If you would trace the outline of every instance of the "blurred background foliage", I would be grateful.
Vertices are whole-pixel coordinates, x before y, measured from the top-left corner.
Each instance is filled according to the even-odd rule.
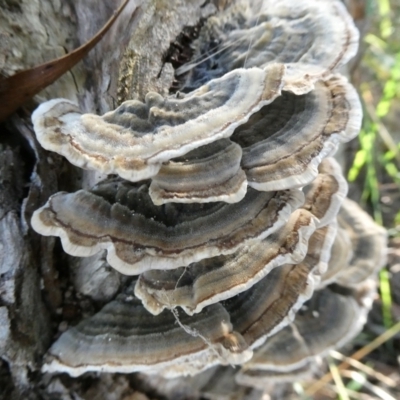
[[[366,32],[363,37],[361,62],[357,64],[353,70],[353,81],[357,85],[361,95],[364,109],[364,123],[359,138],[360,145],[348,174],[349,182],[362,181],[362,189],[361,200],[365,205],[369,205],[377,222],[386,226],[390,231],[391,235],[399,235],[400,215],[399,206],[400,172],[400,21],[400,0],[365,0],[365,22],[361,30]]]
[[[390,400],[400,400],[400,0],[343,0],[353,17],[361,33],[361,50],[350,66],[350,79],[359,91],[364,111],[363,125],[360,135],[344,149],[343,160],[350,185],[349,196],[370,212],[377,223],[386,227],[389,235],[388,265],[379,274],[379,296],[375,301],[367,323],[363,331],[348,348],[341,349],[341,353],[331,351],[328,363],[330,372],[310,385],[294,386],[298,398],[305,400],[339,399],[344,400],[356,399],[365,400],[377,399]]]
[[[368,206],[376,221],[388,228],[390,237],[394,239],[400,238],[400,0],[365,0],[364,4],[356,2],[364,7],[364,25],[361,30],[363,38],[361,62],[353,70],[353,80],[358,87],[362,99],[364,111],[364,118],[363,127],[359,136],[359,148],[355,154],[353,163],[348,171],[348,178],[350,182],[358,183],[361,192],[360,199],[364,206]],[[382,308],[383,323],[386,328],[390,328],[394,323],[392,314],[393,300],[389,279],[390,271],[384,268],[380,274],[380,289]]]
[[[360,192],[355,197],[372,213],[377,223],[385,226],[388,230],[392,245],[396,247],[400,244],[400,0],[372,0],[358,1],[351,2],[363,7],[363,25],[360,26],[362,35],[362,57],[359,62],[355,64],[352,73],[352,78],[360,93],[364,111],[363,126],[359,136],[359,146],[354,156],[353,162],[348,171],[348,180],[353,183],[353,191]],[[391,271],[387,268],[380,272],[380,289],[383,325],[388,329],[395,323],[392,313],[394,301],[390,283]]]

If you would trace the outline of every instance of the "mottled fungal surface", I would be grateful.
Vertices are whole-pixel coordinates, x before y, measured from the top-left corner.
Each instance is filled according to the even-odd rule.
[[[367,289],[361,294],[356,291],[341,291],[337,288],[332,287],[316,292],[313,296],[297,313],[295,321],[273,336],[261,347],[256,350],[254,356],[242,369],[235,378],[239,383],[256,387],[261,387],[266,384],[268,379],[274,379],[274,375],[269,376],[270,372],[281,373],[281,380],[285,374],[295,371],[301,373],[307,371],[316,356],[322,356],[332,349],[340,347],[358,334],[361,330],[372,302],[372,291]]]
[[[225,11],[209,19],[200,33],[200,37],[195,43],[194,61],[178,69],[177,76],[189,71],[189,75],[184,87],[188,89],[196,88],[209,80],[223,75],[229,71],[238,68],[255,66],[260,67],[277,62],[286,63],[289,68],[286,84],[287,88],[297,94],[303,94],[306,82],[310,84],[336,70],[355,55],[358,47],[359,34],[345,8],[341,2],[336,0],[301,0],[294,2],[290,0],[276,1],[272,0],[240,1],[233,2]],[[299,78],[305,76],[305,82]]]
[[[324,160],[319,169],[320,173],[313,183],[304,189],[306,193],[304,204],[301,209],[294,211],[288,221],[282,228],[260,241],[250,245],[243,246],[237,251],[231,255],[208,258],[188,266],[171,271],[163,270],[153,270],[141,274],[135,289],[135,294],[142,299],[146,308],[154,314],[158,314],[165,308],[181,307],[189,314],[199,312],[207,305],[232,297],[237,294],[248,289],[269,273],[272,269],[285,264],[296,264],[302,261],[307,253],[309,238],[317,228],[322,228],[331,222],[332,226],[320,230],[317,234],[323,236],[320,240],[324,255],[322,262],[325,270],[328,260],[336,226],[334,221],[341,204],[347,193],[347,184],[343,177],[339,166],[335,160],[330,158]]]
[[[259,192],[250,189],[241,202],[232,204],[222,203],[210,203],[206,205],[172,204],[165,207],[155,206],[150,199],[148,192],[148,184],[134,184],[110,181],[100,184],[92,191],[79,191],[75,193],[58,193],[52,196],[44,207],[36,211],[32,219],[32,225],[39,232],[45,235],[55,235],[60,237],[64,248],[69,254],[79,256],[90,256],[104,249],[108,252],[107,259],[111,266],[123,273],[133,275],[155,268],[173,269],[216,255],[233,253],[241,246],[264,238],[277,230],[287,221],[291,214],[303,201],[303,194],[299,191]]]
[[[279,371],[271,369],[247,369],[238,371],[234,379],[238,385],[247,387],[256,388],[262,391],[266,391],[271,384],[277,384],[307,381],[311,380],[314,376],[318,376],[319,367],[318,363],[311,361],[306,361],[303,363],[305,364],[287,371]]]
[[[200,147],[180,157],[163,164],[159,172],[152,180],[150,187],[150,195],[154,203],[158,205],[170,202],[189,203],[197,203],[223,201],[229,203],[239,202],[245,196],[247,189],[247,178],[240,166],[242,155],[242,148],[237,144],[227,139],[222,139],[208,145]]]
[[[286,92],[269,105],[264,107],[258,112],[252,115],[248,122],[236,129],[231,139],[243,147],[242,168],[246,173],[249,185],[259,190],[279,190],[303,186],[311,182],[318,175],[318,166],[324,158],[335,153],[339,143],[347,142],[357,135],[361,126],[362,111],[359,100],[354,88],[343,77],[335,76],[323,81],[317,82],[313,91],[301,96],[297,96],[292,93]]]
[[[64,99],[57,99],[44,103],[33,113],[32,118],[37,137],[43,147],[63,155],[73,164],[82,168],[93,169],[108,174],[114,173],[129,181],[139,181],[156,175],[161,167],[161,163],[183,155],[198,147],[230,136],[236,127],[246,121],[254,113],[280,95],[286,68],[281,64],[274,64],[263,69],[256,68],[236,70],[208,83],[196,90],[187,94],[178,94],[165,98],[156,93],[147,93],[144,103],[135,100],[127,101],[115,110],[100,116],[82,113],[76,104]]]
[[[186,95],[178,95],[165,99],[154,93],[146,96],[146,104],[136,101],[126,102],[116,110],[101,117],[90,114],[82,114],[75,105],[65,100],[56,100],[45,103],[34,112],[33,119],[38,139],[44,147],[62,154],[77,166],[97,170],[103,173],[116,173],[132,182],[154,176],[151,195],[156,204],[175,201],[182,202],[239,201],[245,194],[246,180],[238,162],[246,174],[249,185],[259,190],[279,190],[304,186],[316,178],[318,165],[325,157],[334,153],[339,143],[349,141],[358,133],[361,122],[361,107],[355,90],[343,77],[337,76],[316,83],[314,90],[302,97],[286,91],[279,97],[282,77],[287,68],[274,63],[264,71],[257,69],[237,70]],[[229,142],[217,140],[233,134],[232,138],[241,148]]]
[[[44,370],[50,372],[66,372],[73,376],[77,376],[89,371],[112,372],[128,372],[145,371],[152,373],[159,373],[167,377],[172,377],[184,374],[195,374],[217,363],[228,364],[240,364],[248,360],[253,355],[241,335],[233,331],[227,313],[221,305],[216,304],[202,313],[192,317],[181,315],[175,317],[171,312],[167,311],[156,317],[148,313],[134,296],[132,290],[128,289],[126,293],[120,295],[108,304],[97,314],[64,333],[50,349]],[[176,324],[178,317],[181,324]]]
[[[355,204],[346,199],[348,186],[338,163],[331,157],[340,145],[356,137],[361,126],[362,110],[356,91],[338,71],[356,52],[359,33],[339,0],[259,0],[253,1],[233,0],[198,27],[192,60],[175,71],[181,90],[166,97],[151,91],[140,100],[129,100],[101,116],[85,112],[67,99],[55,99],[40,105],[32,117],[36,134],[43,147],[62,155],[74,165],[106,175],[92,189],[56,193],[32,215],[32,227],[43,235],[60,237],[64,250],[72,256],[86,257],[85,262],[73,262],[72,282],[76,291],[96,301],[96,313],[63,332],[50,348],[42,370],[76,376],[89,372],[124,373],[139,372],[171,378],[196,374],[218,365],[241,365],[240,371],[226,368],[222,381],[231,381],[233,390],[242,384],[265,390],[261,379],[281,381],[312,373],[315,358],[349,341],[362,328],[374,288],[369,282],[383,265],[386,248],[386,234]]]
[[[309,244],[309,251],[314,242],[318,247],[318,251],[314,251],[315,257],[317,257],[316,263],[316,268],[319,274],[319,281],[318,288],[322,287],[321,286],[321,281],[325,275],[328,268],[328,264],[332,259],[332,255],[335,249],[333,248],[335,237],[336,239],[337,233],[338,225],[336,221],[334,221],[329,224],[318,229],[315,231]]]
[[[148,271],[140,275],[134,292],[143,302],[145,306],[150,312],[157,314],[165,308],[181,307],[189,314],[200,312],[205,306],[231,297],[250,288],[263,277],[269,274],[271,270],[284,264],[296,264],[303,259],[307,250],[308,239],[316,228],[316,219],[308,212],[304,210],[297,210],[291,216],[288,222],[281,229],[262,240],[250,245],[243,246],[236,252],[230,255],[209,258],[182,268],[171,271],[159,270]]]
[[[307,300],[312,296],[320,281],[320,277],[324,270],[324,264],[327,249],[331,242],[326,240],[326,236],[318,230],[310,237],[307,253],[302,261],[294,265],[288,264],[274,270],[262,280],[247,291],[223,303],[231,315],[231,320],[234,326],[244,337],[252,348],[260,346],[267,338],[279,331],[294,319],[297,311],[303,304]]]
[[[334,221],[344,200],[346,197],[348,189],[348,184],[343,176],[339,164],[332,158],[326,158],[319,166],[319,173],[317,177],[310,185],[306,186],[303,190],[305,194],[305,201],[302,208],[310,212],[318,218],[318,227],[323,227]]]

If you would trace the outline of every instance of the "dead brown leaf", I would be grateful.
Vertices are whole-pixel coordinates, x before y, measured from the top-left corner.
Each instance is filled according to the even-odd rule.
[[[75,50],[64,56],[50,61],[30,69],[24,70],[17,73],[10,77],[0,77],[0,121],[4,120],[20,107],[28,100],[55,81],[68,71],[84,57],[102,38],[107,32],[116,20],[130,0],[124,0],[122,4],[99,32],[91,39],[86,43]]]

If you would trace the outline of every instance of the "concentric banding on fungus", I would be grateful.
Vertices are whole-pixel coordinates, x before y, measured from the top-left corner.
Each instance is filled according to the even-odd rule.
[[[206,306],[226,299],[251,288],[254,284],[267,275],[275,268],[287,263],[294,264],[301,262],[306,255],[309,238],[316,229],[317,220],[310,212],[300,209],[293,212],[288,221],[281,229],[258,242],[242,247],[236,252],[230,255],[209,258],[172,271],[158,270],[148,271],[140,275],[135,288],[135,295],[141,299],[145,307],[152,313],[157,315],[165,308],[173,308],[179,306],[188,314],[198,313]]]
[[[311,297],[320,280],[319,266],[324,252],[325,239],[323,235],[313,234],[310,239],[307,254],[303,261],[295,265],[286,264],[274,269],[265,277],[246,291],[241,293],[230,299],[223,301],[222,303],[231,316],[231,321],[235,331],[240,332],[249,345],[253,349],[262,345],[267,338],[273,335],[294,320],[296,313],[303,303]]]
[[[335,222],[340,208],[348,192],[348,185],[342,173],[341,168],[335,159],[331,158],[327,158],[322,161],[318,168],[318,175],[311,184],[303,188],[305,195],[305,202],[302,208],[310,212],[319,219],[318,227],[323,227],[333,222]]]
[[[269,273],[272,269],[285,264],[295,264],[301,262],[306,255],[310,236],[314,234],[311,245],[321,248],[311,248],[309,258],[312,253],[315,260],[314,266],[320,276],[326,271],[330,256],[330,252],[336,229],[336,215],[347,192],[347,184],[336,161],[332,159],[325,159],[319,168],[320,173],[313,183],[304,190],[306,194],[304,205],[290,216],[289,221],[280,229],[260,242],[244,246],[233,254],[206,259],[172,271],[166,270],[153,270],[145,272],[139,277],[134,293],[142,300],[145,307],[154,314],[158,314],[165,308],[181,307],[189,314],[200,312],[205,306],[231,297],[248,289]],[[318,227],[324,227],[315,232]]]
[[[238,202],[245,196],[247,188],[247,181],[245,173],[240,167],[242,152],[241,147],[227,139],[222,139],[205,146],[200,147],[178,158],[163,164],[157,175],[153,177],[150,187],[150,195],[154,203],[158,205],[170,202],[191,203],[197,203],[221,201],[232,203]]]
[[[354,88],[348,83],[346,78],[336,75],[324,81],[318,81],[313,91],[301,96],[297,96],[292,93],[285,92],[273,102],[251,116],[248,122],[237,128],[230,139],[243,147],[243,155],[241,165],[247,176],[248,185],[258,190],[278,190],[301,187],[310,183],[318,174],[318,167],[322,160],[335,152],[339,143],[346,142],[357,136],[361,126],[362,110],[358,96]]]
[[[288,0],[239,1],[234,2],[224,11],[208,19],[194,45],[195,50],[192,62],[184,65],[175,72],[177,76],[188,73],[184,87],[189,90],[200,86],[209,80],[223,75],[227,72],[241,67],[262,67],[270,63],[281,62],[288,65],[288,73],[285,79],[285,87],[297,94],[302,94],[309,90],[309,85],[321,78],[329,75],[350,60],[356,54],[358,47],[359,33],[344,5],[339,0],[300,0],[295,2]]]
[[[65,372],[74,377],[90,371],[110,373],[128,373],[140,371],[171,377],[186,375],[193,375],[215,364],[240,364],[251,358],[252,354],[241,335],[233,331],[229,319],[229,315],[220,304],[210,306],[200,314],[190,317],[183,313],[173,313],[166,311],[157,316],[148,313],[134,296],[131,289],[128,293],[122,294],[104,307],[98,313],[66,331],[50,348],[43,368],[43,372],[60,373]],[[176,323],[179,318],[180,324]]]
[[[162,163],[183,155],[196,148],[230,136],[236,127],[247,121],[251,115],[280,95],[285,67],[281,64],[274,64],[262,69],[240,69],[227,74],[221,78],[212,81],[188,94],[178,94],[164,98],[156,93],[147,93],[144,103],[136,100],[127,101],[116,109],[101,116],[82,113],[77,105],[65,99],[52,100],[42,104],[36,109],[32,116],[35,132],[39,141],[44,148],[61,154],[78,167],[96,170],[106,174],[117,174],[130,181],[138,181],[157,175]]]
[[[339,289],[325,288],[324,290],[315,292],[313,296],[297,313],[295,321],[273,336],[268,338],[264,345],[257,349],[252,359],[244,365],[237,378],[239,382],[250,382],[250,377],[254,384],[263,376],[262,371],[266,371],[265,379],[271,371],[286,373],[304,367],[314,360],[315,356],[322,356],[332,349],[341,347],[357,335],[361,330],[366,320],[366,316],[369,308],[358,299],[359,293]],[[371,297],[371,290],[365,293],[366,297]],[[259,372],[255,377],[252,371]]]
[[[338,216],[339,226],[346,231],[351,241],[352,251],[352,256],[347,265],[345,264],[342,269],[338,272],[334,281],[342,286],[353,287],[359,284],[375,274],[385,265],[387,256],[387,233],[385,229],[375,223],[371,217],[364,211],[359,206],[356,202],[346,199],[343,203]]]
[[[61,192],[53,195],[43,207],[35,212],[32,218],[32,225],[35,230],[44,235],[60,236],[65,251],[70,254],[83,257],[92,255],[104,249],[107,250],[107,260],[112,267],[127,275],[135,275],[151,269],[172,269],[188,265],[193,262],[223,254],[233,254],[239,247],[267,237],[285,224],[294,210],[304,202],[304,195],[298,190],[271,192],[258,192],[250,188],[243,200],[237,203],[176,204],[170,203],[163,206],[154,206],[148,193],[148,184],[137,184],[116,181],[100,183],[91,191],[81,190],[71,194]]]
[[[33,115],[36,133],[43,146],[64,155],[75,165],[105,173],[115,173],[133,182],[153,177],[151,196],[160,207],[155,206],[149,196],[149,182],[136,185],[111,179],[88,191],[55,194],[33,217],[32,224],[42,234],[60,236],[65,249],[73,255],[88,256],[104,249],[108,252],[108,260],[119,272],[157,277],[158,272],[147,272],[154,268],[172,269],[196,263],[200,266],[167,274],[169,287],[179,289],[185,286],[189,273],[192,282],[208,274],[196,275],[209,260],[217,260],[217,272],[233,261],[237,263],[246,255],[263,264],[259,270],[247,258],[233,275],[246,278],[229,286],[218,276],[208,277],[212,284],[203,294],[200,302],[175,304],[153,317],[134,296],[133,284],[97,314],[65,332],[50,349],[43,371],[80,375],[88,371],[128,373],[138,371],[172,377],[197,373],[216,364],[244,364],[252,355],[252,349],[263,345],[261,353],[277,338],[276,333],[297,317],[290,326],[292,337],[285,341],[285,334],[272,347],[284,356],[274,374],[306,370],[315,356],[347,341],[361,325],[366,313],[363,294],[338,287],[326,289],[313,297],[317,307],[310,306],[313,319],[320,314],[335,324],[316,332],[299,309],[317,287],[332,251],[332,264],[336,256],[331,249],[336,214],[346,190],[334,163],[321,160],[335,151],[338,144],[353,138],[360,128],[361,109],[356,93],[344,78],[332,74],[356,52],[358,35],[340,0],[256,1],[236,0],[228,11],[208,20],[197,44],[198,56],[210,50],[210,43],[218,36],[217,49],[201,67],[193,69],[185,90],[195,87],[195,91],[165,98],[150,92],[144,102],[130,101],[102,117],[83,113],[72,102],[60,99],[44,103]],[[375,272],[384,263],[385,233],[345,204],[339,219],[355,250],[347,265],[335,274],[336,282],[352,287]],[[237,375],[254,379],[271,372],[269,356],[265,365],[260,353]],[[330,291],[337,297],[349,297],[345,304],[319,300]],[[295,189],[310,184],[304,191],[309,200],[300,210],[303,195]],[[191,313],[201,311],[192,317],[175,310],[176,304]],[[258,193],[250,188],[245,196],[247,178],[254,188],[268,193]],[[254,136],[245,134],[251,122],[251,129],[260,128]],[[270,110],[284,119],[268,120]],[[265,264],[268,250],[275,259]],[[170,204],[177,201],[208,204]],[[332,321],[345,314],[346,321]],[[237,204],[208,203],[217,201]]]

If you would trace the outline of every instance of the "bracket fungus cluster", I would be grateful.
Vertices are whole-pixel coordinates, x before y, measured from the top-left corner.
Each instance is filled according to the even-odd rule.
[[[95,185],[93,189],[56,193],[33,215],[32,226],[39,234],[59,236],[66,253],[85,258],[105,250],[110,267],[129,277],[118,295],[96,314],[66,331],[50,348],[43,369],[48,372],[67,372],[74,377],[88,371],[119,372],[143,372],[171,377],[196,374],[215,365],[243,365],[235,374],[236,383],[258,387],[269,378],[279,380],[308,370],[314,358],[350,340],[362,328],[372,291],[369,281],[385,261],[386,234],[356,204],[346,199],[347,185],[338,164],[332,157],[339,145],[354,138],[360,129],[362,113],[356,90],[338,71],[357,51],[358,34],[342,3],[336,0],[235,1],[206,22],[194,44],[194,60],[175,71],[183,90],[165,97],[149,92],[143,101],[131,100],[102,116],[83,113],[76,104],[61,98],[41,104],[32,116],[36,136],[44,148],[61,154],[78,167],[113,175]]]

